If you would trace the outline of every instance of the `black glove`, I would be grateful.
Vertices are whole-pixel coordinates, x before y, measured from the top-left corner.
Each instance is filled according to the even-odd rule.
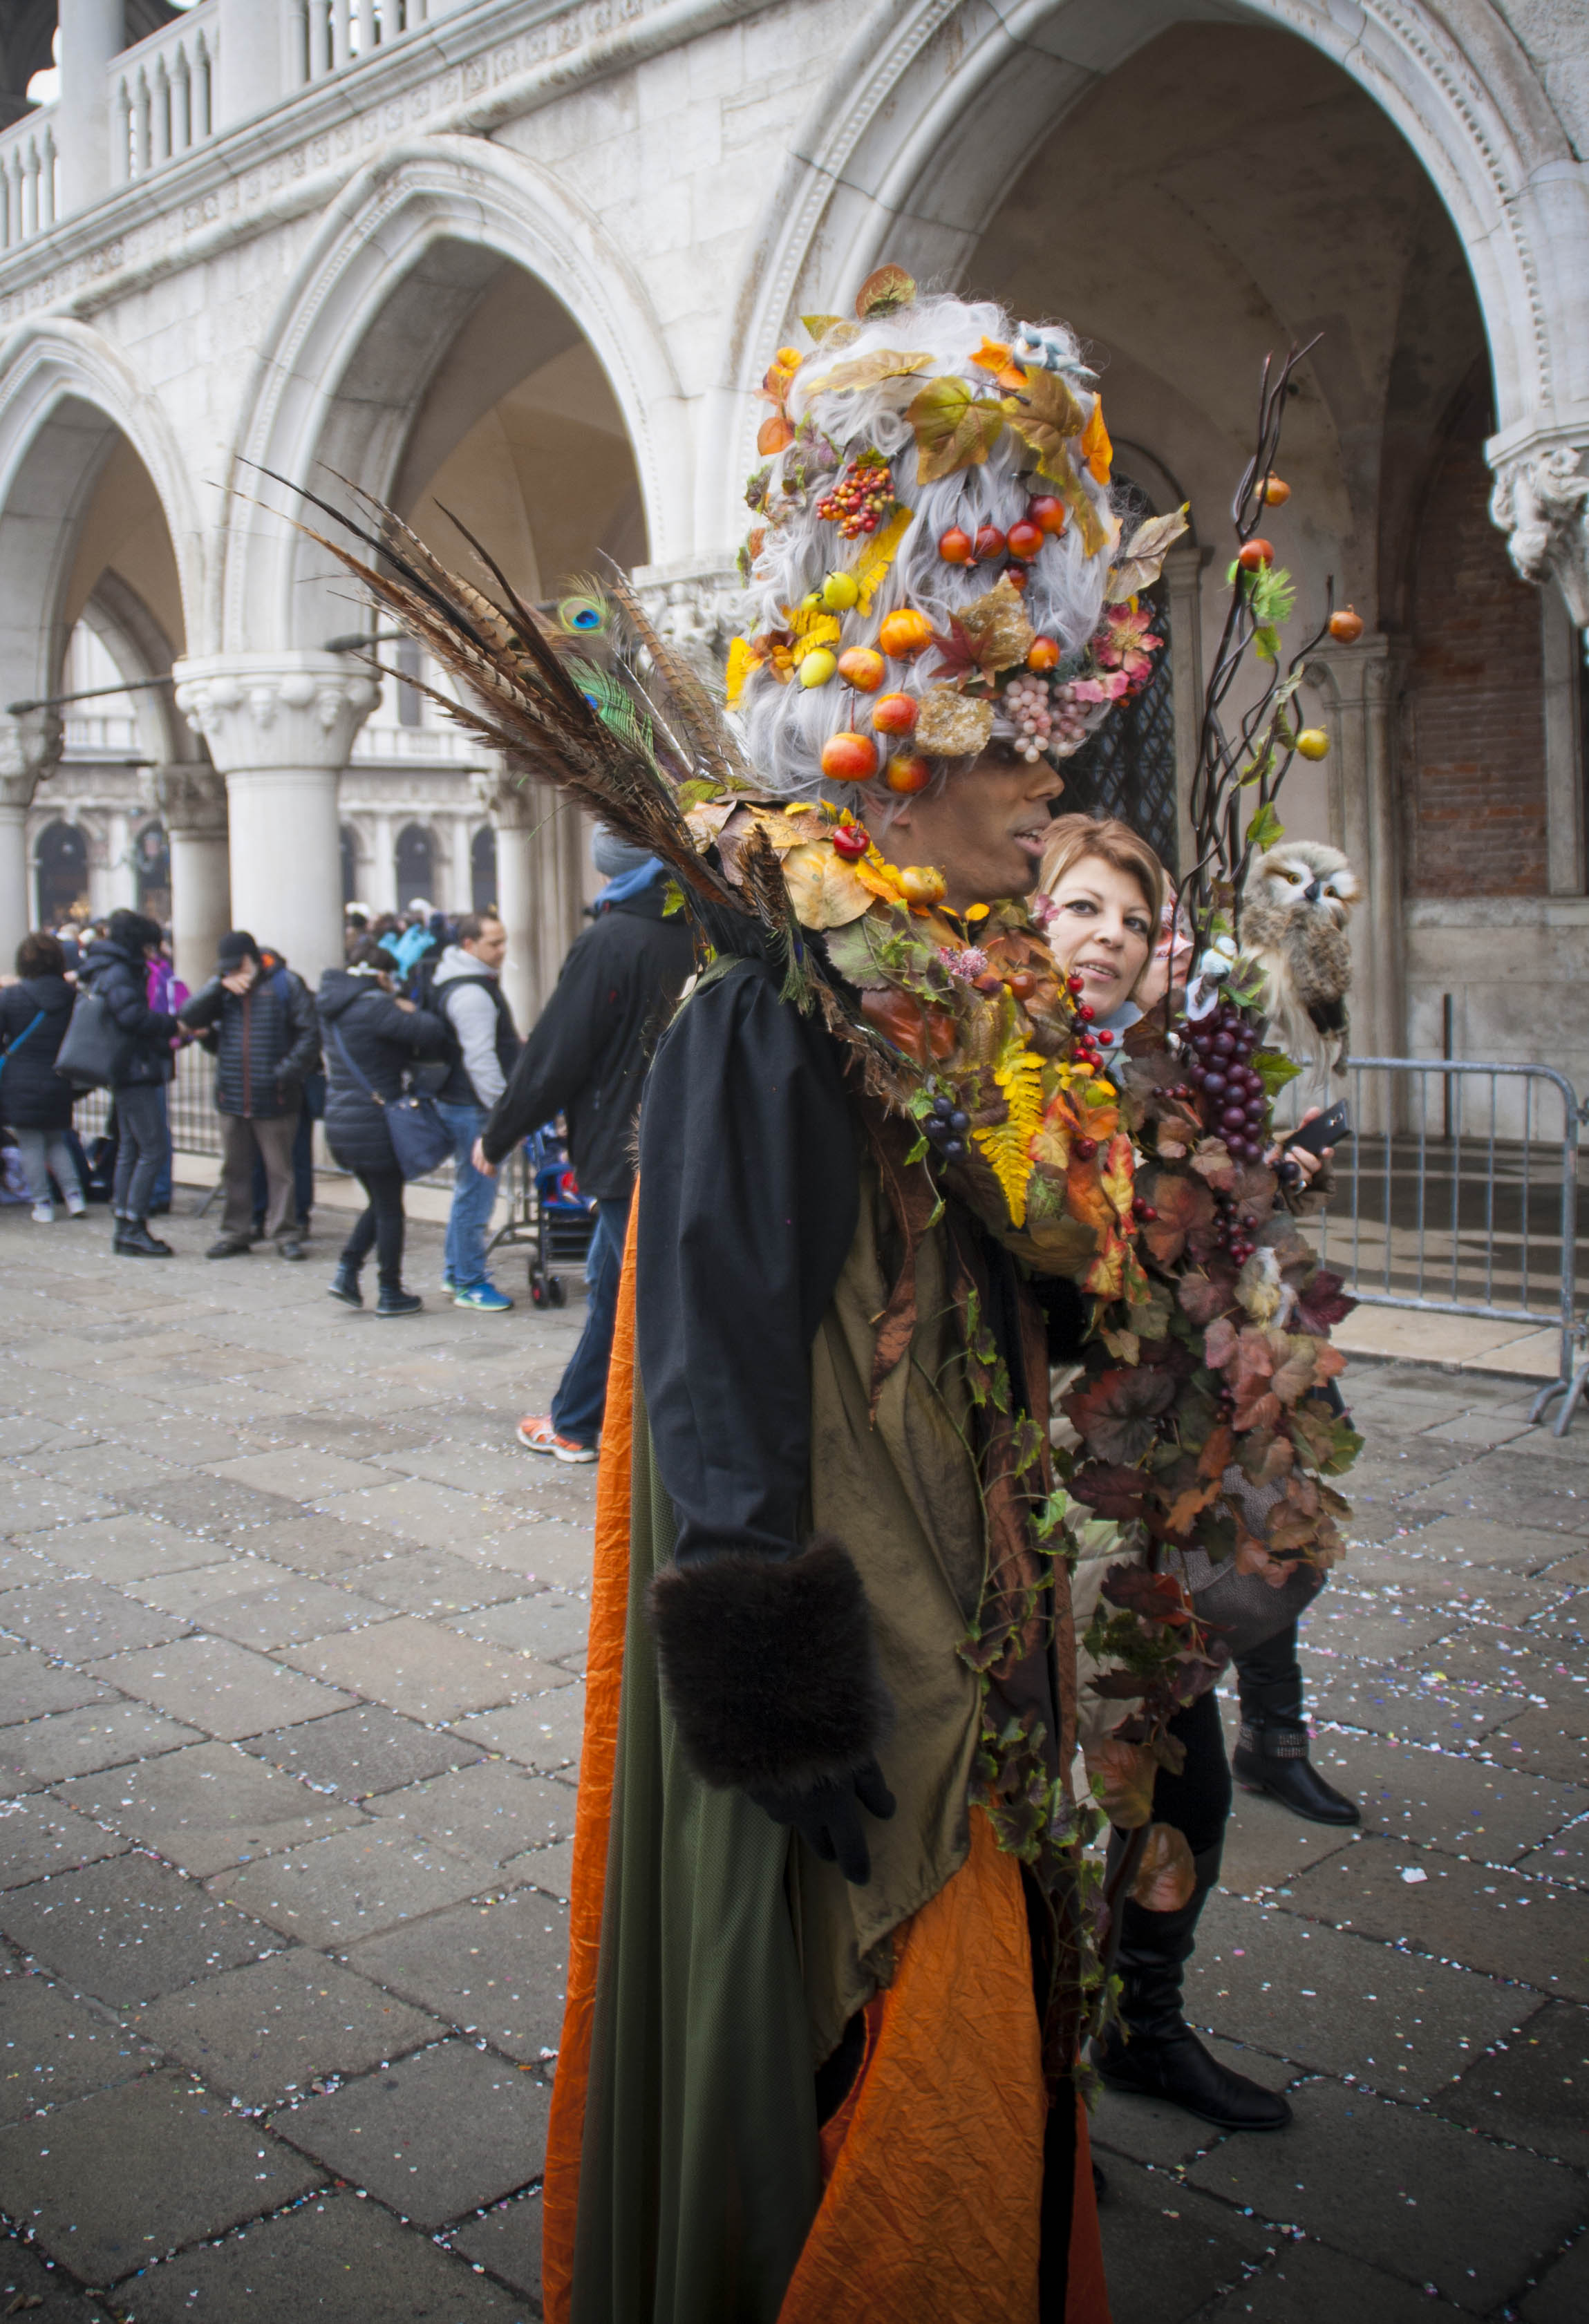
[[[892,1819],[897,1805],[874,1757],[847,1776],[806,1787],[768,1784],[747,1786],[748,1796],[776,1822],[797,1830],[823,1861],[836,1862],[847,1882],[862,1886],[870,1879],[870,1858],[859,1807],[881,1821]]]

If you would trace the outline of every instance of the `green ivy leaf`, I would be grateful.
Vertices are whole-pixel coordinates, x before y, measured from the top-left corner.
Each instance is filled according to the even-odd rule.
[[[1271,1101],[1284,1086],[1298,1075],[1302,1069],[1297,1063],[1282,1053],[1272,1050],[1260,1050],[1252,1056],[1252,1065],[1262,1081],[1266,1096]]]
[[[1257,850],[1265,851],[1276,844],[1284,835],[1285,828],[1279,816],[1273,803],[1270,801],[1263,804],[1249,823],[1245,835],[1246,844]]]

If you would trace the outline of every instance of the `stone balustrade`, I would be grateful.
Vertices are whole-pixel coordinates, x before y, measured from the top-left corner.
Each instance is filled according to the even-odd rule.
[[[112,180],[115,184],[133,183],[209,140],[217,129],[220,0],[200,0],[200,5],[114,59],[108,75],[106,119],[112,151]]]

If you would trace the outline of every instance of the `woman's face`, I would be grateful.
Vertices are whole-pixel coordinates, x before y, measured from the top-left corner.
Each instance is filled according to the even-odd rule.
[[[1082,979],[1081,999],[1091,1004],[1097,1019],[1106,1019],[1129,999],[1147,960],[1156,932],[1149,902],[1134,877],[1098,856],[1086,856],[1073,863],[1049,892],[1056,909],[1047,931],[1049,944],[1060,967]]]

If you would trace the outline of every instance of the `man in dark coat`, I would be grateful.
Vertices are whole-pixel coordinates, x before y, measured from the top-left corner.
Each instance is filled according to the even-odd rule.
[[[211,1259],[245,1254],[250,1250],[254,1159],[263,1161],[268,1186],[264,1230],[289,1260],[303,1257],[295,1201],[292,1158],[304,1081],[319,1061],[319,1035],[313,1001],[302,980],[278,958],[268,973],[253,935],[241,929],[222,936],[216,974],[181,1009],[181,1022],[199,1033],[217,1059],[215,1102],[221,1123],[225,1205],[220,1235],[207,1254]]]
[[[52,1176],[71,1217],[86,1216],[86,1205],[75,1157],[68,1141],[76,1092],[53,1068],[71,1016],[76,994],[67,977],[62,944],[46,932],[25,936],[15,956],[19,981],[0,991],[0,1046],[5,1051],[0,1082],[0,1115],[15,1136],[28,1181],[35,1223],[53,1222],[54,1210],[51,1182]]]
[[[619,1277],[634,1179],[633,1151],[634,1121],[650,1048],[671,1014],[694,964],[693,941],[683,916],[664,917],[667,876],[660,862],[602,830],[592,846],[596,866],[610,881],[597,899],[595,923],[571,947],[556,986],[481,1134],[476,1167],[493,1172],[521,1140],[560,1112],[566,1117],[570,1157],[580,1188],[599,1205],[587,1269],[588,1296],[586,1327],[546,1415],[529,1415],[517,1432],[526,1447],[573,1465],[595,1461],[602,1425]]]
[[[171,1144],[164,1089],[172,1075],[172,1044],[182,1029],[176,1015],[152,1009],[147,1000],[147,963],[161,953],[162,933],[155,921],[133,910],[120,909],[111,914],[106,934],[87,946],[82,976],[104,1003],[125,1044],[111,1085],[117,1123],[118,1150],[113,1194],[114,1250],[120,1255],[155,1257],[171,1256],[171,1245],[149,1232],[146,1214],[162,1165],[170,1164]]]

